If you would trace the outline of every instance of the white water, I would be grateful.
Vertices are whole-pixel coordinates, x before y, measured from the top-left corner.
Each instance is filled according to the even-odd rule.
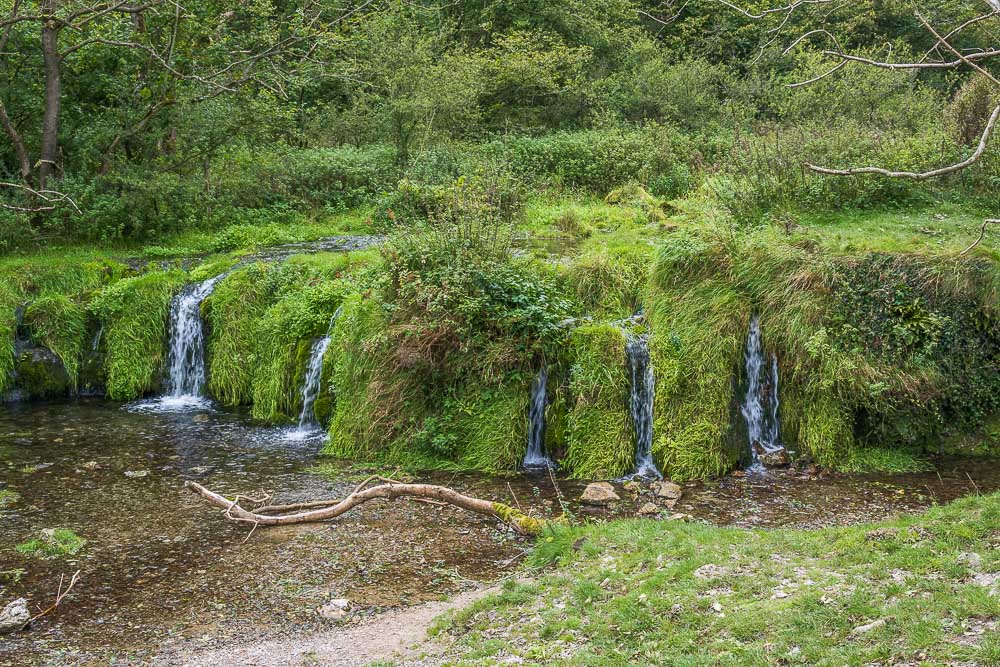
[[[322,435],[323,431],[315,416],[315,402],[321,390],[321,385],[324,356],[330,344],[332,331],[343,309],[339,307],[331,319],[327,334],[313,343],[301,392],[302,404],[297,427],[286,433],[285,438],[291,441],[307,440]]]
[[[529,413],[529,438],[527,451],[522,464],[523,468],[534,468],[553,467],[553,463],[546,453],[544,445],[545,437],[545,410],[547,403],[547,367],[543,366],[533,381],[531,392],[531,399]]]
[[[138,402],[129,407],[139,411],[165,412],[184,411],[208,408],[211,402],[202,394],[207,379],[204,351],[204,331],[201,316],[201,304],[215,289],[215,285],[228,274],[222,274],[203,282],[188,286],[177,295],[172,302],[170,316],[166,393],[155,400]]]
[[[770,453],[784,449],[779,440],[778,397],[778,370],[776,356],[772,354],[768,365],[765,361],[765,355],[762,342],[759,318],[754,316],[751,321],[745,352],[745,367],[747,378],[747,391],[741,409],[748,431],[748,443],[752,464],[749,469],[759,471],[764,469],[756,444],[765,452]]]
[[[655,379],[649,352],[647,335],[636,335],[626,332],[626,352],[631,378],[631,388],[629,404],[630,412],[635,431],[636,443],[635,470],[632,476],[646,478],[661,479],[662,475],[656,466],[652,456],[653,428],[653,403],[655,395]]]

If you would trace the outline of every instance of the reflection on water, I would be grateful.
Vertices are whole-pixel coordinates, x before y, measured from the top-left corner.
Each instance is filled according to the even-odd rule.
[[[286,429],[256,427],[244,412],[208,408],[187,412],[135,412],[107,402],[86,401],[0,406],[0,487],[18,492],[21,500],[0,512],[0,570],[25,569],[19,583],[0,582],[0,604],[20,595],[29,598],[32,608],[50,605],[60,576],[81,569],[81,580],[62,607],[31,630],[0,641],[0,665],[106,662],[112,656],[142,661],[191,641],[214,643],[312,630],[324,624],[313,611],[330,597],[348,597],[365,613],[443,596],[510,571],[528,544],[489,520],[453,509],[406,501],[371,503],[333,523],[260,529],[244,544],[248,529],[225,521],[219,512],[183,489],[183,479],[195,479],[223,493],[277,491],[279,503],[343,496],[367,473],[331,463],[322,475],[314,470],[320,440],[289,441]],[[791,472],[690,484],[676,509],[715,523],[752,526],[810,526],[871,520],[899,511],[912,511],[968,493],[1000,489],[1000,466],[965,463],[923,475],[805,479]],[[549,475],[497,477],[437,473],[419,479],[452,486],[468,494],[505,501],[545,515],[562,511]],[[17,554],[12,548],[46,528],[71,528],[89,542],[76,557],[41,561]],[[559,489],[577,518],[602,519],[609,513],[573,503],[585,484],[558,479]],[[650,497],[631,498],[621,489],[624,501],[615,511],[629,515]]]

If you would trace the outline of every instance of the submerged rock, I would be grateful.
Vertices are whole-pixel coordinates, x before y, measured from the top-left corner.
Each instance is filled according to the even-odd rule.
[[[6,633],[15,631],[21,628],[29,621],[30,617],[28,609],[28,601],[24,598],[18,598],[6,605],[0,614],[0,633]]]
[[[653,483],[650,488],[657,497],[664,498],[671,500],[677,500],[683,495],[683,491],[679,485],[668,480],[664,480]]]
[[[764,466],[769,468],[787,466],[789,462],[787,451],[782,447],[775,449],[766,449],[759,441],[754,441],[752,445],[757,456],[757,460]]]
[[[607,482],[596,482],[588,485],[580,496],[579,500],[584,503],[594,505],[606,505],[620,500],[612,485]]]
[[[149,475],[149,470],[136,470],[134,471],[125,471],[124,474],[127,477],[133,479],[139,479],[144,478]]]

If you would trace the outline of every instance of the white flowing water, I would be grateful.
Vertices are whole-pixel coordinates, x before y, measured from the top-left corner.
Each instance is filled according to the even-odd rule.
[[[292,441],[307,440],[322,435],[323,431],[316,418],[315,411],[315,403],[321,391],[321,384],[324,358],[331,342],[332,331],[343,309],[338,308],[331,319],[327,334],[313,343],[301,391],[302,404],[297,427],[286,434],[286,439]]]
[[[535,468],[552,467],[553,463],[545,451],[545,411],[547,404],[547,380],[548,372],[547,367],[543,366],[533,381],[531,391],[531,399],[529,413],[529,437],[527,451],[522,464],[524,468]]]
[[[202,394],[206,381],[206,368],[204,350],[204,332],[201,314],[201,304],[213,292],[215,287],[227,274],[222,274],[202,282],[187,286],[172,301],[170,314],[169,337],[169,348],[167,365],[166,394],[152,401],[141,401],[129,407],[139,411],[182,411],[208,408],[210,403]]]
[[[754,316],[751,322],[746,344],[745,367],[747,378],[747,391],[741,409],[748,430],[748,443],[752,464],[750,469],[760,471],[765,467],[761,459],[761,455],[779,452],[784,449],[780,442],[778,411],[779,405],[778,393],[779,389],[777,358],[772,354],[767,364],[763,347],[759,318]]]
[[[626,352],[631,378],[631,388],[629,404],[630,412],[635,431],[636,445],[635,468],[633,476],[645,478],[661,479],[662,475],[656,466],[652,454],[653,430],[653,405],[655,394],[655,379],[650,357],[648,343],[648,335],[636,335],[626,331]]]

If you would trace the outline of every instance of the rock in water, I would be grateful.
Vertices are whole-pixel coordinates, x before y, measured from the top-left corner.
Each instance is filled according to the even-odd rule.
[[[30,617],[28,609],[28,601],[24,598],[19,598],[6,605],[0,614],[0,633],[6,633],[18,630],[22,627],[29,621]]]
[[[785,466],[789,464],[789,459],[786,450],[782,447],[775,449],[768,449],[759,443],[755,441],[752,446],[760,463],[767,468],[780,467]]]
[[[663,498],[674,500],[678,499],[682,496],[683,492],[679,485],[668,480],[661,481],[655,482],[650,486],[656,496]]]
[[[596,482],[588,485],[578,500],[584,503],[594,505],[606,505],[620,500],[612,485],[607,482]]]

